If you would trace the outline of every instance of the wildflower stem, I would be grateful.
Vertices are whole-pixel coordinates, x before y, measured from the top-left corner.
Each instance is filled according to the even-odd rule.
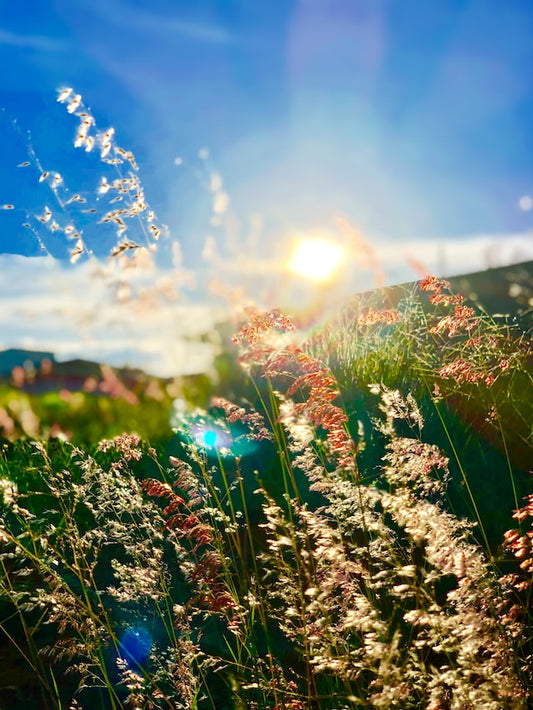
[[[475,517],[481,531],[486,551],[492,561],[492,555],[491,548],[485,530],[482,519],[480,515],[476,501],[471,489],[466,473],[462,464],[451,435],[446,423],[437,403],[434,401],[434,406],[457,464],[461,474],[463,482],[467,490],[470,502],[474,511]]]

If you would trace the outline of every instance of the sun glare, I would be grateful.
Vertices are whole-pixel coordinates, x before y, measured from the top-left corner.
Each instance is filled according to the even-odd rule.
[[[318,282],[324,282],[332,278],[340,266],[346,250],[339,244],[325,237],[306,237],[299,240],[295,245],[289,263],[289,268],[293,273]]]

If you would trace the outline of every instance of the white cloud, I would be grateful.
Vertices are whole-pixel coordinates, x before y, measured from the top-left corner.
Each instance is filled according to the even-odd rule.
[[[150,373],[165,377],[211,371],[217,348],[216,339],[209,342],[209,336],[213,335],[216,322],[223,319],[221,309],[204,304],[164,301],[143,285],[141,297],[127,303],[120,303],[115,297],[117,284],[97,273],[90,262],[70,268],[50,258],[1,255],[0,260],[0,349],[15,347],[53,351],[60,360],[82,358],[122,366],[140,367]],[[157,287],[157,273],[152,283]]]
[[[397,282],[396,274],[400,271],[407,277],[402,280],[412,280],[417,277],[408,265],[408,257],[414,258],[427,268],[430,273],[441,276],[455,276],[525,261],[533,260],[533,233],[517,233],[519,234],[485,235],[469,235],[459,239],[417,240],[399,243],[383,243],[376,245],[376,252],[388,276]]]

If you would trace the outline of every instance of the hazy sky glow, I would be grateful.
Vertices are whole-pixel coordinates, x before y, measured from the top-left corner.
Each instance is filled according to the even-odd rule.
[[[437,254],[436,243],[448,244],[444,266],[452,274],[487,264],[475,247],[484,239],[508,252],[521,234],[515,256],[530,258],[533,194],[533,5],[527,0],[504,3],[491,0],[275,0],[34,0],[30,3],[0,3],[0,133],[0,204],[15,204],[15,210],[0,210],[0,252],[35,256],[42,254],[35,234],[21,223],[34,221],[51,199],[34,164],[17,169],[33,150],[43,169],[60,171],[70,192],[93,193],[102,167],[97,157],[71,147],[77,123],[55,99],[58,87],[71,86],[82,95],[101,129],[114,125],[118,143],[135,154],[147,200],[181,246],[185,267],[197,271],[206,249],[233,260],[228,234],[249,259],[248,266],[283,260],[288,233],[332,229],[337,214],[358,228],[372,248],[400,255],[388,281],[414,278],[401,256],[403,247]],[[98,257],[109,253],[110,239],[77,213],[91,248]],[[70,245],[45,230],[43,240],[52,256],[67,259]],[[456,259],[452,245],[470,242],[471,262]],[[6,260],[1,262],[1,291],[9,289]],[[354,276],[349,287],[356,291],[368,286]]]

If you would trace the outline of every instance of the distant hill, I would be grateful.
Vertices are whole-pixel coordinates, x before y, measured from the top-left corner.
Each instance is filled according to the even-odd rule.
[[[47,360],[54,364],[55,358],[53,353],[44,351],[36,351],[11,348],[0,352],[0,377],[10,377],[13,369],[18,366],[25,367],[31,366],[36,370],[40,369],[42,362]]]
[[[155,379],[163,383],[172,381],[169,379],[155,378],[139,369],[125,368],[109,368],[105,364],[79,359],[58,362],[51,352],[16,349],[0,350],[0,382],[13,383],[13,370],[21,367],[24,371],[23,381],[19,386],[26,392],[37,394],[64,389],[75,391],[86,389],[86,383],[91,378],[98,382],[110,376],[105,371],[111,371],[126,388],[135,388],[139,385],[144,386],[151,380]]]
[[[451,289],[454,293],[460,293],[490,315],[509,316],[524,330],[530,330],[533,326],[533,260],[519,264],[489,269],[485,271],[450,277],[443,277],[450,283]],[[416,281],[378,289],[383,293],[384,301],[388,307],[393,307],[404,297],[405,291],[415,287]],[[364,295],[371,295],[376,291],[368,291]]]
[[[448,278],[453,290],[459,292],[479,305],[490,315],[500,314],[509,315],[515,315],[521,318],[531,318],[533,314],[533,260],[519,264],[491,269],[462,276]]]

